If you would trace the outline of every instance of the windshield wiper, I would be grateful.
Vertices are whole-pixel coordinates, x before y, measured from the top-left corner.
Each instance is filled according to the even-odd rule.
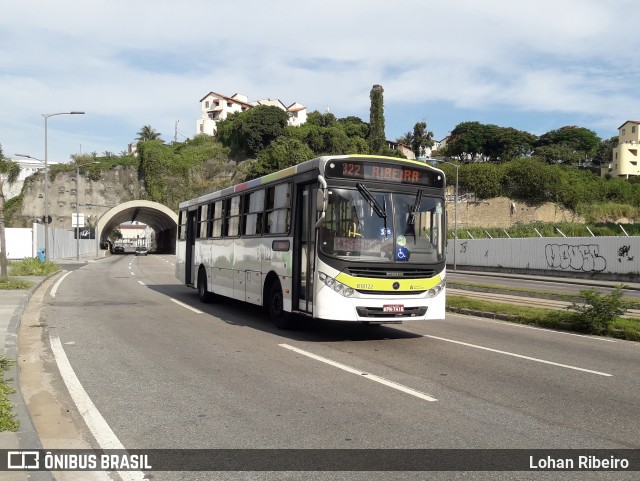
[[[374,211],[379,217],[383,219],[384,223],[384,236],[387,237],[387,225],[386,202],[386,195],[383,199],[383,206],[381,207],[366,186],[358,182],[357,188],[361,194],[365,199]]]
[[[410,213],[409,217],[407,221],[408,225],[414,225],[415,223],[416,214],[420,208],[421,200],[423,192],[424,191],[420,190],[417,193],[415,201]]]
[[[386,214],[386,204],[384,208],[380,206],[376,200],[367,188],[367,187],[360,183],[358,183],[357,188],[361,194],[376,213],[380,218],[386,219],[387,215]]]

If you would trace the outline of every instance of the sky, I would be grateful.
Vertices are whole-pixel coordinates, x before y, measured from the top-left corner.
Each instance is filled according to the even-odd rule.
[[[47,119],[48,161],[68,162],[72,153],[123,153],[143,126],[150,125],[167,141],[173,141],[177,122],[178,141],[194,136],[201,113],[200,100],[212,90],[225,95],[244,94],[251,100],[278,98],[286,105],[299,101],[310,111],[332,112],[337,118],[355,115],[369,122],[370,90],[375,83],[384,86],[385,137],[393,141],[424,120],[437,141],[445,137],[461,122],[472,121],[515,128],[538,135],[570,124],[591,129],[605,140],[618,134],[617,128],[627,120],[640,120],[640,74],[637,2],[626,0],[456,0],[327,0],[312,2],[305,0],[25,0],[1,3],[0,12],[0,143],[6,158],[18,153],[45,159],[45,115],[82,110],[85,115],[56,115]]]

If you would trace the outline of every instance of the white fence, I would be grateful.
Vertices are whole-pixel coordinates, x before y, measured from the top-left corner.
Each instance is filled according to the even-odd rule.
[[[29,257],[37,257],[38,252],[45,249],[45,232],[44,225],[40,224],[33,224],[32,228],[9,228],[5,229],[5,234],[7,242],[7,258],[17,260]],[[58,259],[65,259],[75,258],[77,253],[81,256],[89,254],[94,255],[98,252],[96,239],[81,239],[77,243],[73,230],[57,229],[49,228],[49,259],[53,260]]]
[[[510,269],[522,271],[526,270],[553,271],[567,275],[588,274],[599,274],[633,276],[640,275],[640,236],[628,237],[585,237],[563,238],[541,238],[448,240],[447,251],[447,264],[461,267]]]

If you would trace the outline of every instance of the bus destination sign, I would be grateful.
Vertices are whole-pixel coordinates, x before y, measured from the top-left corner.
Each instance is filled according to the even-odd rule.
[[[335,160],[328,163],[326,168],[327,177],[372,181],[417,185],[432,187],[443,187],[444,181],[442,174],[418,167],[364,160]]]

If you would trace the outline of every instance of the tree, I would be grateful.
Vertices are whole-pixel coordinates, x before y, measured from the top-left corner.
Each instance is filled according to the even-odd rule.
[[[425,155],[426,149],[432,147],[434,143],[433,138],[433,132],[426,130],[427,126],[426,122],[419,122],[414,125],[414,128],[410,143],[412,150],[416,158],[420,157]]]
[[[537,138],[532,134],[512,128],[507,128],[494,125],[487,125],[485,128],[485,144],[483,148],[483,154],[493,161],[506,162],[517,158],[530,156]]]
[[[612,162],[613,153],[613,149],[618,146],[619,139],[617,135],[607,140],[602,140],[599,145],[595,155],[593,159],[593,163],[597,165],[604,165],[608,164]]]
[[[241,154],[250,157],[254,157],[276,139],[285,134],[288,121],[288,113],[278,107],[261,105],[244,112],[233,114],[226,119],[218,122],[216,136],[223,145],[230,147],[234,155]]]
[[[387,149],[385,133],[384,107],[383,104],[383,87],[379,85],[374,85],[370,92],[371,107],[370,108],[370,129],[369,138],[372,154],[381,154]]]
[[[4,186],[13,184],[17,179],[20,172],[20,168],[18,164],[5,158],[2,151],[2,147],[0,144],[0,279],[6,280],[8,277],[8,263],[6,253],[6,247],[5,224],[4,220],[5,216],[5,199]]]
[[[249,174],[249,179],[256,178],[297,164],[313,157],[313,154],[310,148],[298,139],[290,137],[281,137],[275,140],[258,154],[258,161],[252,164]]]
[[[543,134],[538,140],[536,146],[541,147],[555,145],[564,145],[567,152],[572,151],[577,155],[565,160],[563,158],[563,163],[576,163],[574,159],[577,157],[582,161],[591,160],[595,154],[601,142],[601,140],[596,133],[586,128],[574,126],[565,126],[558,129]]]
[[[464,122],[457,125],[451,133],[450,137],[447,143],[446,154],[452,157],[457,157],[463,162],[468,156],[473,162],[483,153],[486,142],[486,126],[476,121],[473,122]]]
[[[160,140],[161,134],[149,125],[145,125],[137,134],[137,140],[140,141],[156,140]]]

